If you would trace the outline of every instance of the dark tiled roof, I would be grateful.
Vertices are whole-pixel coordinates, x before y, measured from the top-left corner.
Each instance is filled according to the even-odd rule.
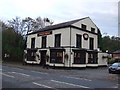
[[[28,34],[28,35],[37,33],[42,31],[51,30],[52,30],[64,27],[70,26],[72,24],[84,19],[88,18],[90,17],[87,17],[79,19],[66,22],[58,24],[52,25],[53,26],[48,26],[37,31],[35,31],[31,33]]]
[[[118,50],[114,52],[112,53],[119,53],[120,55],[120,50]]]

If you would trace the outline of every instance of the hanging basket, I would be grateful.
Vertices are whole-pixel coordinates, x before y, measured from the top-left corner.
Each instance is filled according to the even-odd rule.
[[[65,54],[64,57],[66,59],[68,59],[68,54]]]

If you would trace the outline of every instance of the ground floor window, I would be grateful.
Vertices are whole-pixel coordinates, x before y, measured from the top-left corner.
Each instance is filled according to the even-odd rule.
[[[36,50],[27,50],[27,56],[26,56],[28,61],[35,61],[36,55]]]
[[[86,62],[86,53],[83,51],[74,51],[74,64],[85,64]]]
[[[57,50],[51,50],[50,53],[50,63],[63,63],[63,51],[59,50],[61,51]]]
[[[97,64],[98,61],[97,54],[96,52],[88,52],[88,64]]]

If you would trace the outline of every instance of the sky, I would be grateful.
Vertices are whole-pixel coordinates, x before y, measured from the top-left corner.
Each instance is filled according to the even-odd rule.
[[[42,18],[48,17],[49,18],[53,20],[55,24],[68,21],[82,18],[87,17],[89,16],[93,21],[99,28],[101,31],[102,35],[118,36],[118,1],[120,0],[1,0],[0,3],[0,18],[2,21],[6,21],[16,17],[17,16],[22,17],[20,18],[30,17],[34,19],[35,18],[39,16]]]

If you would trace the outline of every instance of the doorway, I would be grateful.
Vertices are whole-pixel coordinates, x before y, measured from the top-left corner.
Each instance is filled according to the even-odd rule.
[[[40,65],[45,66],[46,64],[46,52],[48,51],[44,50],[39,52],[41,53],[41,60]]]

